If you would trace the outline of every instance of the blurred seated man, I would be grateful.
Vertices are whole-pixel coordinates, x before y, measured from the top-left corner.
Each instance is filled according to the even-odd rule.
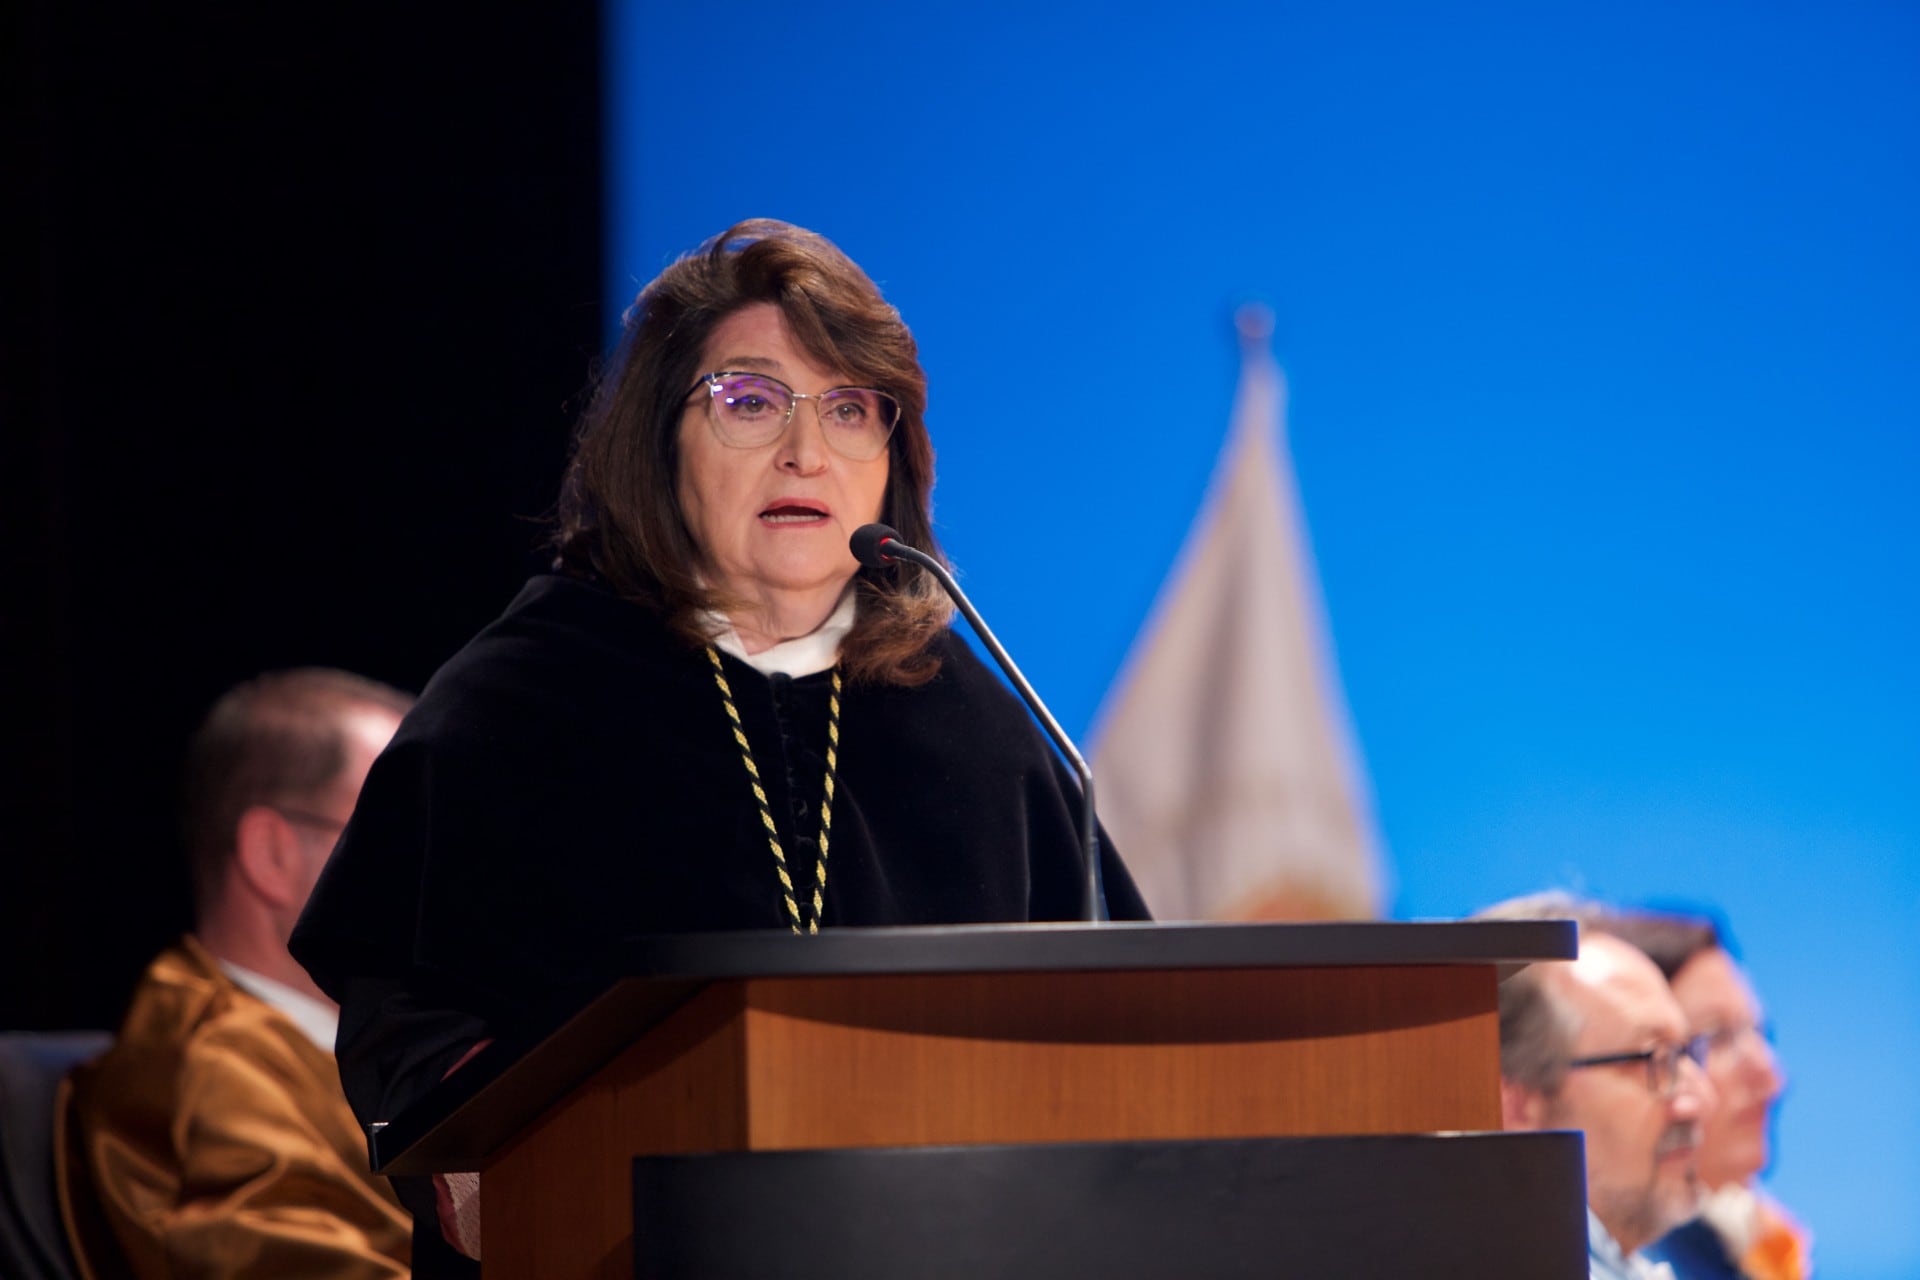
[[[405,694],[344,672],[310,669],[263,675],[230,691],[215,705],[189,747],[183,813],[195,890],[196,929],[157,957],[143,974],[113,1048],[72,1075],[60,1149],[61,1194],[77,1249],[93,1274],[149,1277],[405,1277],[409,1273],[410,1217],[368,1165],[365,1139],[344,1097],[333,1052],[337,1010],[286,951],[286,940],[377,756],[410,703]]]
[[[1647,954],[1668,979],[1693,1031],[1707,1042],[1706,1068],[1720,1103],[1705,1125],[1698,1160],[1699,1175],[1706,1192],[1701,1217],[1674,1230],[1649,1249],[1649,1255],[1670,1262],[1680,1280],[1802,1280],[1811,1273],[1810,1246],[1804,1229],[1758,1188],[1757,1179],[1769,1161],[1769,1125],[1785,1081],[1767,1037],[1763,1010],[1747,978],[1712,921],[1676,915],[1633,912],[1614,917],[1608,927]]]
[[[1701,1066],[1705,1046],[1690,1036],[1687,1019],[1658,969],[1639,949],[1603,931],[1598,910],[1557,894],[1502,904],[1480,918],[1519,919],[1571,918],[1580,924],[1579,954],[1574,961],[1534,963],[1501,985],[1500,1022],[1503,1123],[1508,1130],[1584,1130],[1588,1206],[1590,1275],[1596,1280],[1651,1280],[1672,1275],[1666,1266],[1649,1261],[1640,1251],[1698,1212],[1696,1162],[1702,1123],[1714,1106],[1713,1090]]]

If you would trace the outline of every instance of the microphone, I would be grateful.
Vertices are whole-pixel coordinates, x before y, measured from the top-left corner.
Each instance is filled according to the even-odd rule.
[[[928,571],[947,592],[1079,778],[1081,789],[1081,839],[1087,897],[1086,919],[1093,924],[1109,920],[1104,892],[1095,813],[1093,776],[1089,766],[945,566],[933,557],[901,541],[898,532],[885,524],[871,523],[859,527],[850,538],[850,551],[863,566],[882,569],[900,561],[909,561]]]

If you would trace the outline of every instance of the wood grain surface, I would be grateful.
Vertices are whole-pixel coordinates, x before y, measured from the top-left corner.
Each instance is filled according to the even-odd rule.
[[[634,1155],[705,1151],[977,1143],[1415,1133],[1499,1129],[1497,987],[1491,965],[1258,970],[894,975],[715,982],[502,1150],[483,1172],[485,1276],[623,1278],[631,1275],[630,1162]]]

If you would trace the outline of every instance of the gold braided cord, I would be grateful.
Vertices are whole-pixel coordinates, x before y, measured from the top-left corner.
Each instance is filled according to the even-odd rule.
[[[823,910],[824,887],[827,879],[827,865],[832,807],[835,791],[839,734],[840,701],[842,685],[840,670],[836,664],[832,673],[829,708],[827,760],[823,789],[813,905],[813,924],[808,931],[815,932]]]
[[[777,877],[782,887],[792,930],[800,932],[801,917],[786,863],[786,859],[751,750],[717,651],[710,644],[706,650],[712,664],[715,678],[734,737],[741,750],[743,760],[775,863]]]
[[[827,763],[819,842],[820,854],[816,865],[810,919],[798,903],[787,861],[752,752],[717,650],[710,643],[706,649],[734,738],[739,746],[775,865],[793,933],[817,933],[823,909],[831,815],[835,786],[842,681],[837,664],[833,671],[829,708]]]

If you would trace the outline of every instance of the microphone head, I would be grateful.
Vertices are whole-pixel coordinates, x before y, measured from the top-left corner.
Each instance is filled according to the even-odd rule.
[[[895,529],[880,523],[869,523],[855,530],[850,539],[850,551],[862,565],[871,568],[884,568],[896,562],[895,558],[888,555],[882,549],[883,544],[890,541],[902,546],[900,535]]]

